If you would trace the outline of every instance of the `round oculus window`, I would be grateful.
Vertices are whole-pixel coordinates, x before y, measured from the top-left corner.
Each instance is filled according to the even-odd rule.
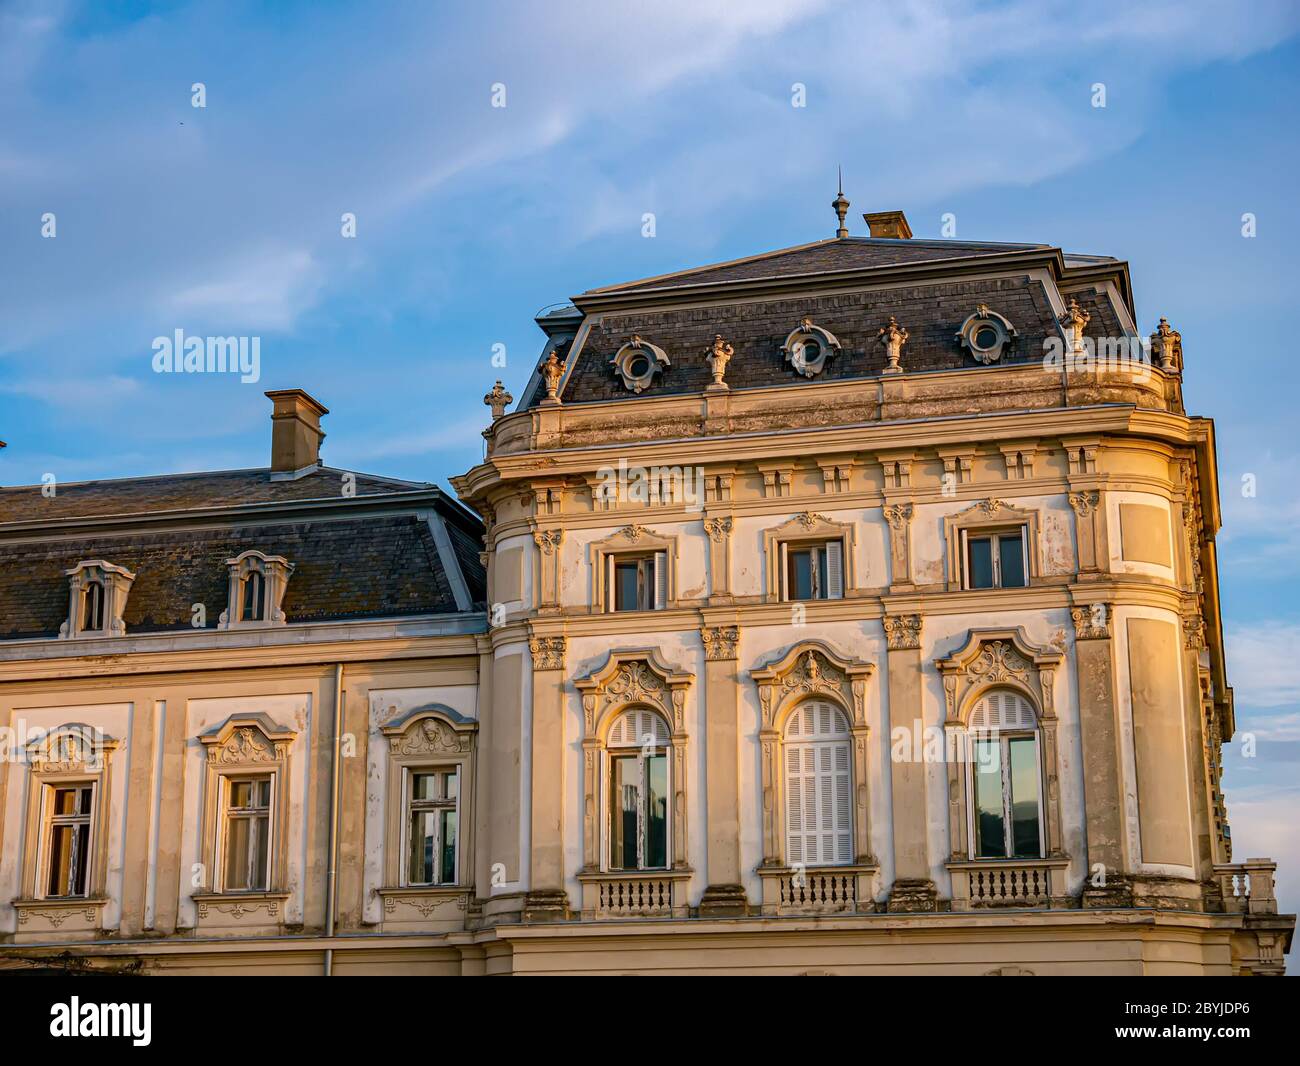
[[[646,355],[642,354],[635,354],[628,360],[627,367],[627,373],[629,377],[636,378],[640,378],[644,377],[649,373],[651,366],[650,361]]]
[[[973,343],[976,348],[985,351],[992,349],[998,345],[1000,338],[1000,331],[990,325],[985,325],[977,328],[973,336]]]

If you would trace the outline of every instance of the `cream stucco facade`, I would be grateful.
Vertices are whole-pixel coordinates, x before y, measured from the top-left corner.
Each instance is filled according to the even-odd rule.
[[[0,642],[0,723],[56,730],[80,722],[108,739],[93,775],[75,756],[62,772],[100,782],[99,855],[86,896],[40,899],[41,823],[33,803],[38,761],[0,763],[0,965],[29,965],[70,952],[87,964],[164,973],[844,973],[1223,974],[1280,972],[1295,919],[1277,914],[1268,860],[1232,861],[1218,778],[1219,747],[1235,729],[1220,632],[1214,537],[1220,519],[1212,423],[1181,411],[1181,358],[1128,369],[1047,370],[1038,361],[911,370],[905,344],[884,373],[741,387],[713,348],[713,384],[700,390],[569,400],[584,343],[608,315],[677,311],[706,318],[718,308],[913,284],[941,272],[736,283],[684,294],[593,293],[579,299],[565,357],[543,364],[530,398],[513,414],[494,408],[486,459],[453,484],[485,522],[486,602],[452,614],[254,629]],[[989,857],[970,762],[955,757],[992,694],[1022,706],[1035,746],[1033,855]],[[269,876],[263,891],[225,891],[216,880],[220,775],[274,771]],[[460,830],[451,882],[417,887],[404,882],[405,775],[421,767],[457,769]],[[662,832],[631,863],[615,860],[615,760],[640,746],[642,765],[662,758]],[[1051,250],[998,269],[1041,284],[1063,337],[1070,338],[1070,295],[1108,293],[1124,320],[1120,264],[1092,274]],[[834,795],[790,775],[796,716],[813,704],[838,722]],[[1010,531],[1023,539],[1024,583],[971,589],[967,540]],[[793,861],[801,788],[841,809],[818,827],[846,841],[833,860]],[[792,599],[788,552],[834,543],[833,596]],[[615,610],[614,564],[642,559],[656,586],[638,609]],[[690,491],[603,491],[611,470],[672,471]],[[620,747],[625,711],[650,732]]]

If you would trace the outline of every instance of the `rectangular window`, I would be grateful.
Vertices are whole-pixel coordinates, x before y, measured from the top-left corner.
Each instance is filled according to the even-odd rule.
[[[270,838],[270,825],[272,778],[267,775],[254,777],[230,777],[225,779],[223,892],[265,891],[269,886]]]
[[[605,602],[607,611],[640,611],[662,609],[667,602],[667,552],[656,552],[642,555],[612,555],[608,557]]]
[[[1015,530],[989,534],[970,535],[963,531],[965,566],[965,588],[972,589],[1026,587],[1028,573],[1025,530],[1021,527]]]
[[[783,598],[787,601],[837,599],[843,597],[843,541],[837,540],[813,543],[783,543],[781,547],[782,557]]]
[[[660,752],[649,756],[635,754],[612,756],[609,794],[610,812],[610,868],[616,870],[661,869],[668,865],[668,769],[666,753]]]
[[[459,803],[459,774],[457,768],[413,771],[409,774],[407,812],[407,886],[413,886],[457,884],[458,807]]]
[[[88,887],[95,786],[92,782],[65,786],[49,786],[47,793],[48,813],[46,821],[46,898],[86,896]]]

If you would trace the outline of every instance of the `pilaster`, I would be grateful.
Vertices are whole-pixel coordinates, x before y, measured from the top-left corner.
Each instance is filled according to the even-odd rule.
[[[924,726],[922,712],[923,673],[921,655],[922,616],[918,614],[885,615],[884,624],[887,641],[890,747],[891,754],[900,749],[892,741],[904,731],[915,741],[905,747],[907,758],[891,758],[890,771],[894,880],[888,904],[888,910],[907,912],[933,911],[937,909],[937,895],[928,860],[925,767],[923,755]]]

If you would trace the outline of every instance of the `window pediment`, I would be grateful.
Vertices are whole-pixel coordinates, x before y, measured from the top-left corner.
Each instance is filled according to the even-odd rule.
[[[391,754],[404,756],[427,755],[450,755],[468,752],[471,747],[473,734],[478,728],[478,723],[443,705],[437,704],[416,709],[392,718],[380,728],[381,733],[388,738]]]
[[[36,773],[97,773],[103,770],[108,757],[119,745],[119,741],[107,736],[94,727],[81,723],[70,723],[60,726],[29,742],[24,750],[28,766]]]
[[[1044,719],[1055,719],[1052,691],[1054,672],[1063,660],[1063,652],[1049,645],[1041,646],[1031,643],[1022,627],[1015,628],[970,630],[965,646],[950,656],[933,660],[943,679],[947,710],[946,727],[965,727],[980,697],[994,687],[1010,688],[1025,694]]]
[[[762,730],[779,730],[785,719],[797,704],[813,695],[832,696],[849,716],[852,725],[865,727],[865,683],[875,670],[875,664],[842,655],[826,642],[819,640],[804,640],[792,646],[774,662],[749,672],[758,686],[762,711]]]
[[[287,760],[289,747],[297,735],[294,731],[280,727],[267,714],[234,714],[220,726],[198,737],[206,750],[208,763],[223,765],[248,765],[281,762]]]
[[[684,706],[686,691],[694,680],[694,674],[680,670],[664,661],[656,648],[613,650],[601,667],[575,682],[575,686],[582,695],[586,736],[589,740],[597,738],[614,713],[633,705],[647,705],[661,712],[671,724],[674,734],[684,733]]]

